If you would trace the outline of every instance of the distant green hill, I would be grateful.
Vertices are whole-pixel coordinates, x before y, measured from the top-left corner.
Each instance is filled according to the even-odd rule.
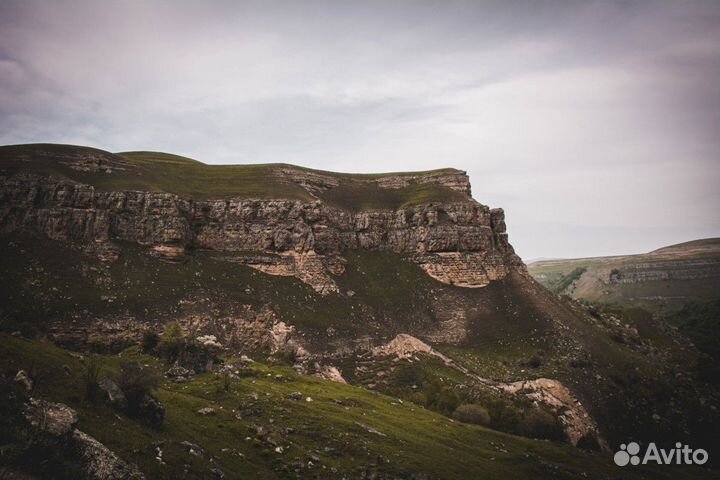
[[[669,246],[644,254],[621,256],[550,260],[537,261],[528,266],[529,273],[538,281],[553,292],[592,302],[628,307],[641,307],[653,312],[667,314],[677,311],[690,301],[710,301],[720,297],[720,238],[709,238]]]

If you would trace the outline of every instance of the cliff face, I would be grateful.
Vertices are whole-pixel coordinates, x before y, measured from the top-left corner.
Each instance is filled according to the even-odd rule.
[[[0,227],[5,233],[23,227],[37,228],[52,239],[76,242],[101,243],[117,240],[127,241],[150,247],[162,259],[178,261],[192,248],[268,254],[264,256],[248,255],[246,264],[270,274],[297,276],[324,295],[338,290],[331,277],[343,273],[343,253],[349,249],[384,250],[407,254],[431,276],[441,282],[467,287],[481,287],[506,275],[512,269],[524,269],[509,243],[502,209],[490,209],[467,197],[463,202],[441,203],[431,202],[404,208],[355,211],[328,205],[321,201],[245,199],[196,200],[169,193],[138,191],[100,191],[91,185],[34,174],[19,173],[0,177]],[[431,182],[469,194],[469,184],[465,174],[392,176],[369,180],[388,189],[402,188],[412,182]],[[312,194],[338,187],[328,175],[295,175],[292,179]]]

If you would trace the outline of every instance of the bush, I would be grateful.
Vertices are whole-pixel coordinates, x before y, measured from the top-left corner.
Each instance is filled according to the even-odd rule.
[[[537,407],[526,401],[516,400],[512,402],[507,399],[498,398],[494,399],[488,399],[486,405],[490,415],[489,427],[504,432],[531,438],[561,441],[566,439],[562,425],[557,417],[543,408]]]
[[[411,364],[401,363],[393,373],[393,383],[401,387],[410,387],[420,385],[423,383],[425,376],[418,366]]]
[[[532,356],[528,359],[520,362],[520,366],[525,367],[533,368],[535,369],[540,368],[543,364],[543,353],[539,353]]]
[[[137,416],[140,412],[140,406],[145,396],[150,396],[151,391],[159,385],[159,379],[155,373],[149,370],[143,369],[137,362],[122,360],[120,363],[120,372],[117,379],[117,383],[123,392],[127,400],[129,414]]]
[[[104,338],[100,335],[96,334],[92,334],[88,339],[88,347],[91,352],[96,353],[103,353],[107,351],[107,346]]]
[[[465,423],[468,423],[486,426],[490,424],[490,416],[486,408],[476,404],[462,404],[455,409],[452,416],[455,420]]]
[[[600,451],[601,447],[597,437],[594,433],[587,432],[583,437],[581,437],[578,441],[576,446],[581,449],[585,450],[594,451]]]
[[[425,405],[426,407],[443,414],[447,416],[450,416],[460,404],[461,400],[452,388],[443,384],[436,380],[424,384],[423,386],[426,400]]]
[[[100,367],[98,363],[97,359],[94,355],[89,357],[85,372],[85,395],[86,399],[93,401],[96,399],[99,390],[98,381],[100,371]]]
[[[157,333],[150,331],[144,333],[141,346],[141,351],[144,353],[151,353],[155,350],[158,345],[160,341],[160,337]]]
[[[177,322],[171,322],[166,327],[157,345],[157,350],[160,355],[161,356],[171,362],[173,362],[178,359],[185,346],[185,339],[180,326]]]
[[[297,363],[298,359],[296,350],[292,348],[288,348],[276,352],[273,356],[274,361],[278,364],[291,366]]]
[[[561,424],[555,416],[548,412],[540,408],[530,408],[524,413],[520,427],[520,434],[527,437],[539,439],[558,440],[565,440],[565,434]]]

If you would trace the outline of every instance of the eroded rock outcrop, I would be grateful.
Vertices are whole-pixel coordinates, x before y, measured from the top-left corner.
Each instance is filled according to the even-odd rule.
[[[349,211],[320,201],[240,199],[204,200],[187,199],[171,193],[132,191],[101,192],[90,185],[25,173],[0,176],[0,231],[8,232],[23,226],[37,228],[51,239],[87,243],[109,260],[116,258],[114,249],[98,247],[112,240],[128,241],[149,247],[153,255],[168,261],[180,261],[191,247],[233,252],[254,252],[241,262],[269,274],[294,276],[309,284],[320,294],[327,295],[339,291],[332,277],[344,272],[342,253],[349,249],[384,250],[408,255],[430,275],[442,282],[463,287],[480,287],[505,276],[509,270],[525,268],[508,242],[503,210],[485,207],[469,197],[469,183],[464,173],[434,173],[410,176],[383,176],[371,180],[383,188],[401,188],[409,182],[422,183],[435,182],[446,188],[467,194],[466,200],[446,203],[426,203],[393,210]],[[338,186],[328,177],[309,172],[300,183],[311,193]]]
[[[78,420],[77,414],[74,410],[63,404],[50,402],[34,398],[30,398],[26,404],[24,413],[25,417],[33,428],[49,434],[54,437],[61,437],[66,435],[72,431],[77,426]]]
[[[444,364],[461,372],[484,387],[514,395],[522,395],[554,412],[559,419],[570,443],[574,445],[592,438],[597,444],[599,448],[607,450],[608,446],[600,434],[597,425],[581,403],[564,384],[557,380],[544,378],[525,380],[509,383],[505,383],[481,377],[472,373],[467,369],[453,361],[423,341],[408,334],[400,334],[386,344],[372,349],[373,356],[388,355],[403,359],[411,359],[419,355],[431,356],[440,359]]]
[[[500,388],[509,393],[523,395],[552,409],[558,416],[571,443],[576,446],[582,439],[593,436],[601,449],[607,450],[608,446],[599,433],[597,425],[583,406],[564,384],[556,380],[544,378],[531,380],[524,380],[507,384],[499,384]]]
[[[77,429],[78,417],[76,411],[61,403],[54,403],[39,399],[29,398],[25,408],[24,415],[32,428],[55,439],[55,448],[66,449],[78,458],[76,460],[80,467],[84,478],[91,480],[144,480],[145,476],[141,473],[135,465],[124,461],[93,437]]]
[[[87,478],[95,480],[144,480],[145,476],[140,472],[134,464],[127,463],[94,438],[79,430],[74,430],[72,437],[78,448],[83,465],[84,470]]]
[[[387,344],[377,347],[372,350],[373,355],[388,355],[395,356],[399,358],[410,358],[419,353],[431,356],[438,358],[447,365],[453,364],[452,360],[434,349],[429,345],[415,337],[407,334],[399,334]]]

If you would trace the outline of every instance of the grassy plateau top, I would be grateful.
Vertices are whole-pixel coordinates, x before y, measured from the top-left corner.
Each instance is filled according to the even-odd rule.
[[[322,171],[286,164],[209,165],[189,158],[160,152],[132,152],[112,153],[88,147],[54,144],[0,145],[0,174],[27,173],[45,175],[92,185],[99,191],[126,191],[133,190],[171,193],[193,200],[235,198],[286,199],[308,201],[319,200],[330,205],[357,211],[380,209],[394,209],[431,202],[471,202],[469,181],[464,171],[450,168],[419,172],[407,172],[372,174],[351,174]]]

